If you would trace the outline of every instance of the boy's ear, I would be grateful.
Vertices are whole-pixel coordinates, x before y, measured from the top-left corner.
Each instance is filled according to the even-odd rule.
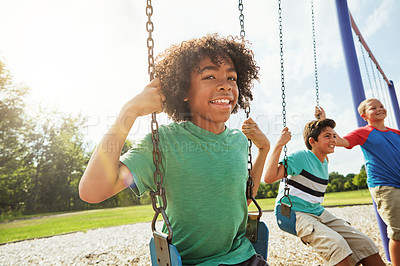
[[[315,145],[316,142],[313,137],[309,137],[308,141],[311,146]]]
[[[366,115],[364,113],[360,115],[363,120],[367,121]]]

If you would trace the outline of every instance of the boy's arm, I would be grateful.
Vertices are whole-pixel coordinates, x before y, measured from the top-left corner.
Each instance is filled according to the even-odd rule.
[[[326,119],[326,114],[325,110],[321,107],[320,106],[316,106],[315,109],[315,118],[318,120],[322,120]],[[335,131],[336,135],[336,139],[337,141],[336,146],[345,147],[349,147],[350,145],[349,141],[347,139],[340,137]]]
[[[340,137],[337,133],[336,135],[336,139],[337,141],[336,146],[343,147],[349,147],[350,145],[349,141],[346,139],[342,137]]]
[[[273,149],[269,159],[268,160],[266,165],[266,169],[264,177],[264,181],[267,183],[272,183],[283,178],[284,176],[284,169],[285,171],[283,164],[279,164],[279,160],[282,149],[290,140],[291,138],[291,134],[288,128],[286,126],[282,131],[280,136],[276,144]]]
[[[253,165],[251,173],[252,178],[254,183],[253,192],[254,198],[257,193],[259,186],[264,166],[267,155],[270,149],[270,143],[268,139],[265,135],[259,128],[257,124],[250,118],[249,118],[244,121],[242,128],[243,133],[245,134],[248,139],[251,139],[258,149],[258,153]],[[248,200],[248,204],[250,204],[252,200]]]
[[[100,202],[114,195],[133,183],[133,178],[128,168],[119,161],[121,152],[129,132],[137,117],[149,114],[153,112],[162,112],[162,107],[163,97],[160,92],[160,81],[155,79],[147,85],[143,91],[125,104],[121,110],[114,123],[108,131],[103,137],[95,149],[90,159],[87,167],[79,183],[79,194],[82,200],[91,203],[95,203]]]

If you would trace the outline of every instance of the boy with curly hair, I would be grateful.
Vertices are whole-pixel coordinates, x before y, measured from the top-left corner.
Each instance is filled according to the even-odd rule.
[[[336,144],[335,122],[329,118],[318,121],[311,121],[305,125],[303,135],[307,150],[299,150],[287,156],[287,169],[290,203],[288,197],[284,197],[284,185],[281,181],[276,202],[276,207],[282,202],[291,206],[296,215],[295,227],[297,235],[303,243],[308,244],[319,254],[328,265],[358,265],[358,264],[375,266],[380,265],[385,265],[379,254],[379,250],[371,239],[345,221],[333,215],[321,205],[323,201],[329,180],[328,161],[327,155],[334,152]],[[285,174],[285,168],[283,161],[279,162],[279,158],[283,147],[291,140],[291,134],[287,126],[282,132],[267,162],[264,181],[270,183],[283,179]]]
[[[170,48],[156,58],[155,79],[139,94],[125,104],[109,132],[103,137],[92,156],[80,182],[79,190],[81,199],[93,203],[100,202],[112,196],[129,186],[139,195],[147,191],[156,190],[152,152],[153,146],[150,133],[120,158],[120,152],[130,130],[137,117],[152,113],[165,111],[175,122],[159,127],[160,150],[162,158],[160,168],[164,178],[163,186],[165,190],[168,204],[166,209],[173,231],[172,243],[177,247],[184,264],[199,265],[267,265],[263,259],[256,255],[251,243],[245,236],[247,218],[246,181],[248,177],[247,163],[249,146],[247,138],[251,139],[258,148],[258,154],[251,173],[255,184],[253,194],[257,192],[266,157],[269,150],[269,141],[251,118],[247,119],[242,126],[242,131],[227,128],[225,124],[231,114],[244,107],[245,98],[252,99],[252,81],[258,78],[259,69],[256,65],[252,52],[241,42],[232,38],[221,38],[217,34],[197,39],[193,39]]]

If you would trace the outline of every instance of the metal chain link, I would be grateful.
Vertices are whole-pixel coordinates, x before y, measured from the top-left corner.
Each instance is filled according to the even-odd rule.
[[[246,193],[246,198],[248,199],[252,199],[254,202],[253,192],[254,182],[251,175],[251,172],[253,168],[252,159],[252,152],[251,154],[252,143],[251,139],[248,139],[249,146],[248,159],[248,177]],[[242,0],[239,0],[239,4],[238,6],[240,13],[239,19],[241,28],[240,35],[243,43],[244,41],[245,33],[244,26],[244,22],[243,7]],[[249,118],[251,109],[250,108],[250,102],[249,98],[245,98],[245,106],[244,111],[245,109],[246,118]]]
[[[150,79],[150,81],[154,79],[154,68],[155,70],[154,63],[153,51],[154,45],[154,41],[152,37],[153,29],[154,31],[154,26],[151,20],[151,16],[153,15],[153,9],[152,5],[151,0],[147,0],[146,13],[148,20],[146,23],[146,29],[148,33],[147,43],[148,53],[148,72]]]
[[[319,90],[318,73],[317,60],[316,43],[315,28],[315,24],[314,7],[313,0],[311,0],[311,5],[312,23],[312,30],[313,44],[314,62],[314,69],[315,83],[316,101],[316,105],[319,106]]]
[[[252,159],[252,152],[251,154],[252,143],[251,139],[248,139],[249,146],[248,161],[248,177],[246,195],[247,199],[252,199],[253,197],[253,192],[254,182],[251,175],[251,172],[253,168]],[[245,105],[245,110],[246,118],[249,118],[250,116],[250,105],[249,100],[250,99],[246,98]]]
[[[151,191],[150,194],[151,199],[153,208],[155,212],[152,222],[152,232],[156,231],[155,224],[158,216],[161,212],[165,224],[168,230],[168,240],[172,240],[172,227],[166,214],[165,210],[167,206],[167,203],[165,190],[162,186],[163,182],[163,175],[160,169],[161,159],[161,152],[159,146],[160,139],[159,138],[158,124],[156,114],[156,112],[152,113],[151,128],[151,136],[153,147],[153,161],[156,168],[154,172],[154,181],[157,187],[157,191]],[[153,51],[154,47],[154,41],[152,37],[152,34],[154,30],[154,26],[151,20],[151,16],[153,15],[153,9],[152,5],[151,0],[147,0],[146,13],[148,20],[146,23],[146,29],[148,33],[147,43],[148,53],[148,72],[151,82],[154,78],[154,72],[155,68]],[[157,205],[157,197],[161,198],[161,203]]]
[[[258,219],[260,219],[262,215],[262,210],[260,206],[257,202],[253,194],[254,181],[251,174],[252,170],[253,170],[252,155],[251,151],[253,143],[252,143],[251,139],[248,139],[249,144],[248,161],[248,178],[246,186],[246,197],[247,199],[251,199],[254,204],[258,210]],[[239,4],[238,6],[240,13],[239,19],[241,28],[240,35],[242,43],[244,46],[245,38],[244,22],[243,5],[242,0],[239,0]],[[245,100],[245,110],[246,118],[250,118],[250,99],[247,97]]]
[[[238,6],[240,13],[239,18],[241,30],[240,32],[240,36],[242,40],[243,42],[245,37],[244,22],[244,17],[243,10],[244,6],[243,5],[242,0],[239,0],[239,4]]]
[[[280,60],[281,80],[282,102],[282,111],[283,127],[286,127],[286,97],[285,93],[284,74],[284,60],[283,39],[283,34],[282,17],[281,0],[278,0],[278,12],[279,16],[278,20],[279,24],[279,29],[280,51]],[[284,192],[284,196],[288,196],[289,195],[289,191],[287,173],[287,147],[285,144],[283,149],[284,153],[284,156],[283,160],[284,168],[284,178],[283,180],[285,185]]]
[[[253,192],[254,182],[251,175],[251,172],[253,168],[252,159],[251,149],[252,147],[252,143],[251,139],[248,139],[249,146],[248,159],[248,177],[246,193],[246,198],[249,199],[253,199]],[[241,28],[240,35],[243,43],[244,41],[245,34],[244,27],[244,22],[243,7],[242,0],[239,0],[239,4],[238,6],[240,13],[239,19]],[[250,118],[250,103],[249,98],[245,98],[245,110],[246,118]]]

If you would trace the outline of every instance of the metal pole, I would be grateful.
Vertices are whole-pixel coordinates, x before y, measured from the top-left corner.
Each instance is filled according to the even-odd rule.
[[[350,83],[354,108],[358,126],[360,127],[366,125],[366,123],[360,116],[357,110],[359,104],[365,99],[365,95],[360,71],[352,33],[347,2],[346,0],[336,0],[337,13],[343,49],[346,63],[347,71]]]
[[[391,100],[393,110],[395,118],[397,125],[397,129],[400,129],[400,110],[396,94],[394,84],[392,80],[390,80],[390,85],[388,85],[388,88]]]
[[[342,42],[348,74],[350,82],[352,93],[353,102],[357,120],[358,127],[366,126],[366,122],[361,118],[357,110],[359,104],[365,99],[365,95],[363,87],[362,80],[353,39],[350,20],[348,7],[347,4],[347,0],[336,0],[337,13]],[[387,236],[387,229],[386,225],[381,218],[377,210],[375,202],[374,204],[374,208],[378,225],[387,259],[390,261],[390,256],[388,248],[388,244],[389,240]]]

